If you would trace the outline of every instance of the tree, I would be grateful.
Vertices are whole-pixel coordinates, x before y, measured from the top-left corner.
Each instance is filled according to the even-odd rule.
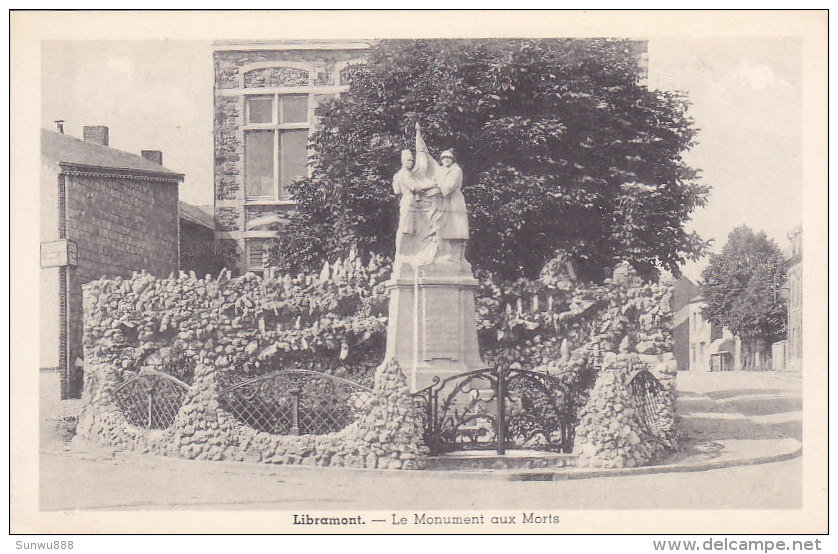
[[[681,154],[692,146],[695,132],[684,95],[650,90],[638,83],[641,74],[629,42],[616,40],[488,40],[383,41],[371,48],[366,63],[350,67],[351,89],[345,94],[318,107],[319,126],[311,141],[311,177],[299,180],[290,187],[298,206],[290,225],[273,248],[273,261],[290,269],[315,268],[327,257],[351,249],[393,254],[398,207],[390,186],[393,175],[399,168],[399,149],[412,147],[414,123],[420,123],[433,156],[452,146],[465,174],[463,191],[469,208],[471,235],[467,256],[472,263],[505,278],[535,277],[546,262],[560,254],[573,262],[581,278],[602,279],[620,260],[627,260],[646,276],[655,275],[657,266],[675,271],[682,261],[704,255],[706,243],[683,228],[693,210],[705,204],[709,188],[697,182],[697,172],[682,161]]]
[[[703,310],[704,317],[711,323],[725,327],[741,338],[743,347],[743,365],[745,369],[753,369],[757,366],[756,357],[758,353],[763,360],[769,354],[772,343],[785,337],[787,312],[786,301],[780,292],[786,280],[786,270],[782,253],[773,240],[768,239],[763,231],[755,234],[748,226],[741,226],[731,232],[721,253],[712,255],[701,277],[704,281],[703,294],[706,306]]]

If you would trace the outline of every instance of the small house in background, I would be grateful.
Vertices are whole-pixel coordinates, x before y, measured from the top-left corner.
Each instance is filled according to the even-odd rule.
[[[215,228],[212,213],[212,206],[206,208],[179,201],[180,240],[180,270],[187,272],[193,271],[200,278],[208,275],[215,275],[223,267],[216,255],[214,239]]]
[[[722,337],[713,340],[710,345],[709,356],[710,371],[729,371],[741,368],[741,341],[730,333],[727,329],[722,329]]]
[[[672,296],[670,303],[673,314],[673,353],[675,357],[678,370],[688,370],[690,358],[690,328],[688,304],[692,298],[700,295],[700,288],[686,277],[682,276],[674,284]]]
[[[135,271],[144,270],[161,277],[178,270],[179,247],[178,186],[184,176],[162,166],[162,152],[144,150],[142,157],[109,147],[109,129],[103,126],[84,127],[83,140],[64,134],[62,122],[58,122],[58,132],[41,130],[41,169],[40,180],[41,200],[40,229],[41,253],[40,364],[42,371],[42,391],[64,399],[80,396],[82,382],[82,337],[83,321],[82,284],[104,277],[129,276]]]
[[[703,317],[702,312],[704,305],[700,287],[687,278],[682,276],[675,284],[672,298],[673,322],[673,351],[679,371],[725,371],[741,369],[741,341],[725,328],[712,324]]]

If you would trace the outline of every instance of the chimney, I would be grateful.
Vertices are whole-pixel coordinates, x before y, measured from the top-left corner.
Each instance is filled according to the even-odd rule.
[[[158,150],[142,150],[141,153],[142,157],[150,161],[159,165],[162,165],[162,152]]]
[[[90,142],[102,145],[103,146],[109,146],[108,126],[83,126],[83,136],[84,140]]]
[[[60,134],[64,134],[64,120],[56,120],[53,122],[57,125],[57,130]]]

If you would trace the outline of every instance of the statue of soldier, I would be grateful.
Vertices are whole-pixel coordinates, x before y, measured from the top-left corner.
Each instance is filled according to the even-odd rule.
[[[399,224],[396,241],[396,259],[406,261],[415,267],[437,261],[462,262],[468,234],[468,223],[465,201],[461,191],[462,183],[462,168],[455,162],[452,150],[445,150],[441,156],[442,165],[438,164],[429,153],[417,123],[416,130],[416,159],[409,150],[402,150],[402,167],[393,178],[393,190],[397,195],[401,195]]]

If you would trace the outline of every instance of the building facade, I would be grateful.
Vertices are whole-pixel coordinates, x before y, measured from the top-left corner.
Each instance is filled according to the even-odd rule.
[[[735,336],[726,328],[713,324],[704,317],[702,312],[705,307],[704,298],[700,295],[690,300],[687,306],[689,326],[689,371],[728,371],[741,369],[741,340]]]
[[[786,370],[800,371],[802,366],[802,307],[803,301],[802,284],[802,258],[803,234],[802,227],[798,226],[788,233],[790,250],[787,262],[788,312],[787,331],[788,335],[785,347],[786,361]]]
[[[709,322],[701,313],[705,306],[700,287],[685,277],[681,277],[674,286],[671,304],[673,312],[673,351],[679,371],[728,371],[741,369],[741,340],[727,329]]]
[[[62,399],[80,396],[82,380],[82,337],[83,323],[82,284],[104,277],[129,276],[135,271],[145,270],[155,275],[164,276],[179,268],[178,186],[184,177],[159,165],[163,158],[159,151],[144,151],[145,157],[127,153],[108,147],[108,127],[84,127],[84,141],[59,132],[41,130],[41,309],[40,366],[49,376],[44,379],[57,379]]]
[[[292,181],[308,173],[308,156],[307,145],[311,131],[316,125],[315,108],[321,102],[348,90],[345,69],[352,63],[362,63],[370,42],[283,41],[276,42],[218,43],[214,45],[215,84],[214,88],[215,108],[214,131],[215,165],[215,234],[217,250],[225,265],[238,273],[262,270],[264,242],[279,234],[293,206],[288,187]]]
[[[689,370],[690,366],[690,311],[689,306],[690,300],[700,295],[700,288],[689,279],[683,276],[674,283],[672,297],[670,304],[673,314],[673,353],[675,357],[678,370],[683,371]]]
[[[701,312],[704,306],[702,295],[691,299],[687,306],[689,333],[689,371],[710,371],[710,352],[709,347],[713,340],[713,325],[704,318]]]
[[[195,273],[197,277],[202,278],[208,275],[216,275],[223,267],[215,252],[214,234],[215,230],[213,217],[211,211],[207,211],[203,208],[181,201],[179,205],[179,266],[181,271]]]

